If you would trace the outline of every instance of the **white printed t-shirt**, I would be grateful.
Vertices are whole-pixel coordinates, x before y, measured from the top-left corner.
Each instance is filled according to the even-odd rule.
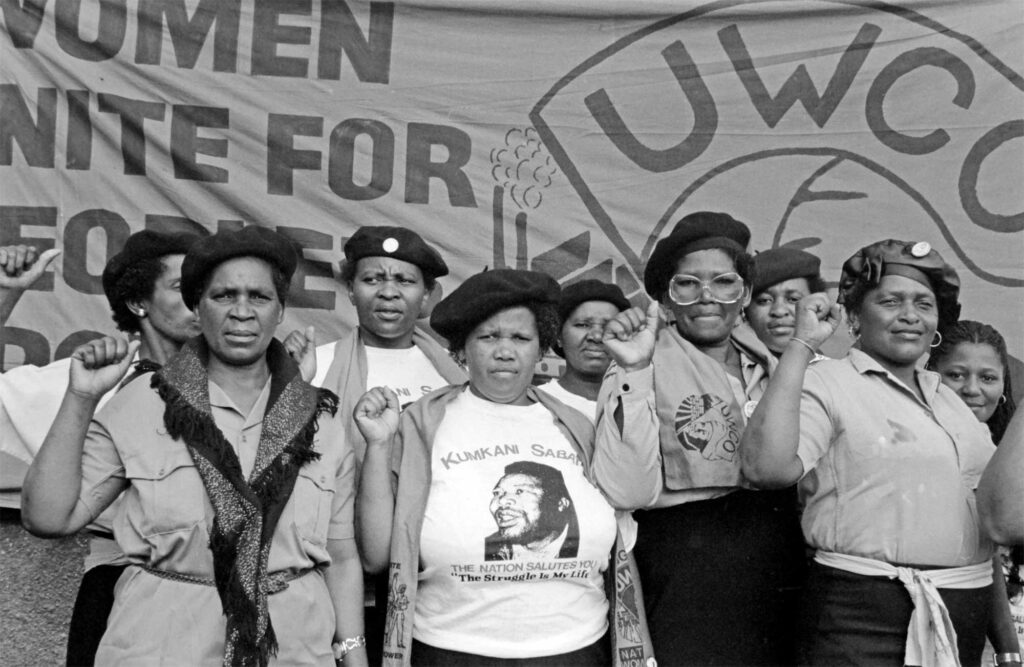
[[[553,396],[568,406],[573,408],[582,413],[593,423],[596,421],[597,404],[596,400],[591,400],[568,391],[559,383],[557,378],[538,387],[541,390]]]
[[[421,569],[415,607],[414,638],[431,646],[475,654],[507,658],[526,658],[565,653],[593,644],[606,633],[608,608],[602,573],[607,567],[616,532],[614,511],[599,490],[584,477],[582,461],[543,405],[517,406],[498,404],[477,397],[467,390],[449,404],[435,437],[432,452],[432,477],[420,541]],[[518,472],[505,474],[510,463],[522,466]],[[567,494],[558,490],[560,476]]]
[[[434,390],[443,387],[448,384],[418,347],[414,346],[408,348],[394,349],[364,346],[367,359],[367,389],[384,385],[397,393],[402,408]],[[317,372],[311,384],[321,387],[334,357],[335,342],[316,347]]]

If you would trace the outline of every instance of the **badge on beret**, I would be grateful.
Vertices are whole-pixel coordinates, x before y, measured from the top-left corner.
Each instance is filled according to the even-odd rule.
[[[748,419],[751,417],[758,403],[757,401],[752,400],[745,403],[743,410],[744,416]]]
[[[389,237],[383,241],[382,246],[383,251],[389,253],[393,253],[397,251],[399,247],[399,243],[397,239],[393,237]]]
[[[931,245],[927,242],[922,241],[914,244],[911,249],[911,255],[916,258],[922,258],[928,255],[931,251]]]

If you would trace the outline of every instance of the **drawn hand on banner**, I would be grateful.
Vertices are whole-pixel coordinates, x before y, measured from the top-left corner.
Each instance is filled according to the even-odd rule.
[[[640,370],[650,365],[654,352],[660,316],[660,305],[655,301],[651,301],[645,313],[642,309],[635,307],[622,311],[614,318],[605,324],[603,343],[605,348],[619,366],[628,371]]]
[[[116,386],[119,381],[126,375],[141,343],[136,339],[130,340],[106,336],[77,347],[71,356],[70,379],[68,392],[88,400],[97,400]]]
[[[316,354],[315,329],[311,324],[303,331],[296,330],[290,333],[284,341],[285,348],[291,358],[298,364],[301,376],[304,381],[309,382],[315,377],[317,369]]]
[[[401,407],[397,395],[388,387],[374,387],[365,393],[359,400],[354,410],[353,414],[357,427],[367,443],[368,447],[376,445],[389,445],[397,432]]]

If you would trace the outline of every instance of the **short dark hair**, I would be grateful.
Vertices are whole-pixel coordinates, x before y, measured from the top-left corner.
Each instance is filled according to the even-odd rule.
[[[545,354],[557,343],[561,326],[556,303],[533,301],[528,301],[523,303],[510,305],[500,310],[520,307],[524,307],[530,310],[534,317],[537,329],[541,355]],[[449,340],[449,348],[451,356],[461,364],[465,361],[464,355],[466,342],[469,335],[479,324],[478,323],[472,327],[462,331]],[[494,315],[492,312],[486,319]]]
[[[1008,352],[1004,337],[992,326],[976,321],[962,320],[943,331],[940,344],[931,351],[926,367],[930,370],[936,370],[939,363],[955,350],[957,346],[963,343],[982,344],[990,346],[996,353],[1003,367],[1004,387],[1001,399],[987,423],[995,443],[999,443],[1015,411]]]
[[[350,289],[355,277],[357,266],[359,260],[353,261],[341,260],[339,267],[340,271],[339,276],[340,282]],[[437,278],[424,272],[421,266],[416,268],[419,268],[427,291],[433,290],[436,285]]]
[[[157,281],[166,269],[163,259],[166,255],[162,257],[153,257],[142,259],[126,268],[114,286],[110,301],[113,320],[118,330],[128,333],[137,333],[141,330],[139,317],[128,308],[129,303],[141,301],[152,297]]]
[[[273,263],[261,257],[243,255],[243,256],[228,258],[231,259],[237,259],[243,257],[252,257],[265,263],[269,268],[271,272],[271,278],[278,296],[279,303],[285,307],[287,297],[290,287],[290,279],[280,267]],[[218,265],[209,270],[202,278],[202,280],[198,285],[191,302],[195,304],[197,308],[203,294],[206,290]]]
[[[556,468],[533,461],[525,460],[519,460],[505,466],[503,476],[518,474],[534,477],[538,480],[546,495],[550,494],[555,497],[562,497],[571,500],[562,472]]]

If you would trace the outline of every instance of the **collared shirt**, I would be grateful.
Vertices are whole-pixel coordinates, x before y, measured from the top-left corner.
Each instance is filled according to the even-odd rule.
[[[214,513],[194,461],[185,444],[168,436],[163,422],[165,404],[149,385],[148,378],[142,378],[118,393],[92,418],[83,451],[83,477],[79,502],[88,507],[93,515],[127,485],[124,506],[113,522],[116,539],[132,562],[202,577],[213,577],[213,560],[208,544]],[[314,445],[322,457],[303,466],[278,524],[270,554],[269,570],[304,569],[329,561],[325,540],[353,538],[354,460],[350,447],[340,446],[340,419],[321,415]],[[251,471],[258,446],[269,389],[269,383],[246,417],[218,386],[209,384],[212,418],[226,439],[236,448],[243,470]]]
[[[208,382],[210,407],[216,423],[238,456],[243,475],[247,478],[254,468],[259,441],[262,434],[263,419],[269,398],[270,380],[268,379],[248,414],[243,413],[226,393],[212,380]]]
[[[814,548],[895,563],[953,567],[977,563],[991,557],[991,545],[980,533],[973,492],[994,449],[988,430],[954,392],[940,383],[938,374],[919,370],[915,375],[925,401],[865,353],[853,349],[845,359],[823,361],[808,368],[802,394],[798,454],[805,472],[799,487],[805,506],[802,522],[805,538]]]

